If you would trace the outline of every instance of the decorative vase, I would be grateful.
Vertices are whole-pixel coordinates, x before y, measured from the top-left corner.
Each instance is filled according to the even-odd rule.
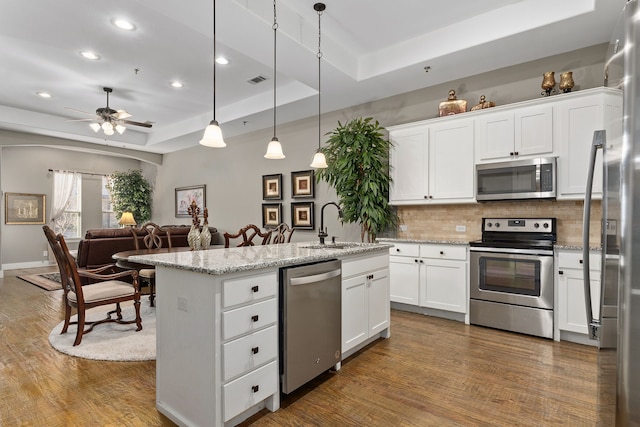
[[[444,101],[439,104],[439,117],[457,114],[466,112],[467,104],[467,100],[458,100],[456,96],[455,90],[450,90],[448,94],[448,100]]]
[[[569,72],[562,73],[560,77],[560,81],[559,88],[565,93],[571,92],[571,91],[574,86],[574,82],[571,71],[567,71]]]
[[[208,249],[210,245],[212,236],[211,235],[207,221],[204,221],[202,228],[202,230],[200,233],[200,245],[201,249]]]
[[[541,93],[541,94],[545,96],[550,96],[556,84],[554,74],[554,72],[550,71],[552,72],[545,72],[543,75],[543,80],[541,86],[541,88],[545,91]]]
[[[199,225],[197,224],[193,224],[187,236],[187,240],[190,248],[192,249],[190,250],[199,250],[201,245],[201,234],[199,230]]]

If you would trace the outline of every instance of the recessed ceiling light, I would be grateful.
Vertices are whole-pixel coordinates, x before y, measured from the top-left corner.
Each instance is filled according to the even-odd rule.
[[[100,58],[101,57],[97,54],[91,51],[81,51],[80,53],[84,58],[94,60],[99,60]]]
[[[182,88],[184,84],[179,81],[173,81],[169,84],[173,87],[176,88]]]
[[[216,63],[220,64],[221,65],[225,65],[229,64],[229,60],[226,58],[221,56],[216,59]]]
[[[40,91],[35,93],[42,98],[50,98],[52,97],[51,94],[50,94],[46,92]]]
[[[132,31],[136,29],[136,26],[132,23],[126,20],[122,19],[118,19],[114,18],[112,21],[113,25],[121,29],[129,31]]]

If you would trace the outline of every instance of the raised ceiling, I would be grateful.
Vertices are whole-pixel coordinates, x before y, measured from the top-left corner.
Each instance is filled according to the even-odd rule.
[[[0,15],[0,128],[159,153],[166,153],[196,145],[212,116],[212,1],[114,0],[107,2],[67,0],[3,0]],[[429,0],[327,0],[322,20],[322,111],[330,111],[438,84],[444,82],[609,41],[611,33],[626,0],[471,0],[455,1]],[[228,57],[230,64],[217,67],[216,116],[226,137],[272,126],[273,1],[265,0],[217,0],[216,38],[218,54]],[[314,0],[277,0],[278,24],[278,124],[317,115],[317,79],[318,17],[313,8]],[[109,107],[133,113],[131,120],[154,122],[151,129],[129,127],[123,135],[95,134],[85,122],[68,121],[87,117],[64,107],[90,112],[106,105],[104,86],[113,87]],[[124,31],[112,25],[113,18],[125,18],[136,25],[135,31]],[[100,60],[90,62],[78,53],[88,49],[100,54]],[[262,83],[252,84],[248,81],[258,76],[267,77]],[[185,85],[177,90],[169,85],[176,79]],[[46,100],[35,94],[41,90],[53,96]]]

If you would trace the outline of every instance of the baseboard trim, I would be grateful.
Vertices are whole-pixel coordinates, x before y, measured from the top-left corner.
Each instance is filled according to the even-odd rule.
[[[54,266],[57,264],[51,263],[48,259],[43,261],[35,261],[18,263],[14,263],[2,264],[0,271],[5,270],[24,269],[42,267]]]

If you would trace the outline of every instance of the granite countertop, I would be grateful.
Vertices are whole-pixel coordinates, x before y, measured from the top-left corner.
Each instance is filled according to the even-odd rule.
[[[560,250],[582,250],[584,246],[580,245],[560,244],[555,244],[553,249]],[[601,251],[602,249],[601,247],[597,246],[590,246],[589,249],[591,251]]]
[[[250,270],[254,270],[273,267],[282,267],[330,259],[352,255],[359,255],[378,252],[387,252],[393,245],[385,243],[363,243],[341,242],[335,245],[327,244],[321,249],[316,241],[296,243],[267,245],[220,249],[166,253],[154,255],[131,256],[127,261],[215,275],[219,275]],[[342,244],[345,248],[339,248]]]
[[[428,244],[440,244],[463,245],[468,245],[470,241],[466,240],[452,239],[451,240],[437,239],[411,239],[389,238],[378,238],[377,241],[383,243],[405,243]]]

